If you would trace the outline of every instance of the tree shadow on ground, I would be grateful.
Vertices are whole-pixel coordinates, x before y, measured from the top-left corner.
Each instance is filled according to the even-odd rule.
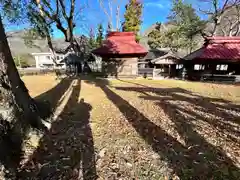
[[[159,126],[146,117],[128,102],[108,87],[108,81],[104,80],[94,80],[92,79],[88,82],[94,83],[101,88],[106,95],[121,112],[136,131],[152,148],[157,153],[163,158],[178,176],[182,179],[227,179],[231,180],[240,178],[240,170],[226,154],[219,148],[209,143],[201,134],[196,131],[194,123],[191,123],[198,118],[206,120],[188,109],[180,108],[178,106],[170,105],[167,99],[170,99],[174,101],[179,100],[189,101],[196,104],[207,111],[206,103],[210,103],[211,107],[211,113],[217,113],[218,116],[227,114],[218,112],[216,107],[214,108],[210,98],[206,99],[203,97],[198,96],[199,101],[183,97],[178,97],[181,95],[175,95],[175,93],[186,93],[192,96],[191,92],[178,88],[165,89],[146,87],[114,87],[118,90],[125,91],[135,91],[140,92],[144,95],[140,98],[155,100],[158,105],[163,109],[173,123],[178,133],[182,136],[185,141],[184,145],[177,140],[177,138],[170,135]],[[220,127],[220,122],[209,120],[208,123],[212,123],[213,127],[219,125],[220,129],[224,127],[226,131],[229,127],[225,126],[224,121],[220,121],[224,124]],[[196,117],[190,118],[185,116],[178,111],[183,111],[186,113]],[[148,93],[149,91],[156,93],[157,97],[151,97]],[[212,99],[212,101],[221,101],[218,99]],[[231,134],[231,128],[227,131]],[[233,138],[238,141],[234,134]],[[226,105],[221,105],[223,107],[229,107]],[[233,118],[227,119],[229,121],[233,120]],[[236,135],[240,135],[238,130]]]
[[[42,124],[34,124],[23,123],[18,120],[12,124],[4,120],[4,118],[0,115],[0,125],[1,123],[0,132],[1,135],[0,140],[0,164],[2,164],[6,170],[5,174],[5,178],[14,179],[15,174],[20,163],[23,158],[24,153],[23,150],[23,143],[26,139],[26,137],[30,131],[34,128],[37,132],[46,130],[46,127]],[[56,86],[50,90],[42,94],[35,98],[36,103],[38,112],[41,118],[45,119],[51,116],[52,113],[56,107],[59,102],[58,102],[61,97],[65,92],[73,80],[65,78]],[[18,129],[22,129],[21,133]]]
[[[39,146],[37,148],[29,159],[20,170],[18,174],[18,179],[50,179],[83,179],[85,180],[97,178],[95,164],[95,156],[94,145],[91,128],[89,122],[90,117],[91,105],[85,102],[84,99],[79,100],[79,98],[81,87],[81,81],[78,79],[71,79],[72,85],[72,90],[69,98],[63,110],[59,116],[58,119],[53,122],[49,131],[40,140]],[[53,94],[47,95],[48,91],[44,95],[44,97],[48,97],[56,99],[50,96],[64,94],[54,89],[48,92]],[[57,89],[61,86],[66,88],[60,84]],[[70,84],[67,79],[68,86]]]
[[[63,96],[66,92],[73,80],[73,78],[64,78],[54,87],[51,89],[43,93],[36,97],[35,98],[36,103],[40,112],[41,117],[44,119],[48,118],[56,108],[61,102],[59,102]]]

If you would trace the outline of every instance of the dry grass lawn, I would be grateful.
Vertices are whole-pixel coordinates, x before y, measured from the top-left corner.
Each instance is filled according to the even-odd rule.
[[[240,179],[240,86],[168,80],[157,81],[151,80],[106,80],[83,77],[78,79],[71,79],[55,80],[54,76],[47,75],[45,76],[27,76],[23,78],[32,96],[39,100],[48,100],[54,112],[54,120],[48,133],[41,137],[39,144],[35,145],[28,160],[24,162],[19,171],[19,179],[99,179],[103,180],[108,179],[112,180],[119,179],[144,179],[148,180],[171,179],[197,179],[201,180],[220,179],[228,180]]]

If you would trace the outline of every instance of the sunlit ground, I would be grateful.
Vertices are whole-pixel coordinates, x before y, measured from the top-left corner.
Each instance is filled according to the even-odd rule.
[[[97,80],[93,78],[87,78],[55,80],[54,76],[46,75],[44,76],[28,76],[22,77],[32,96],[39,100],[48,100],[55,112],[54,121],[49,132],[42,137],[39,143],[35,145],[30,158],[24,162],[20,175],[22,179],[34,177],[41,179],[146,179],[205,179],[238,179],[240,175],[240,86],[167,80],[158,81],[148,80]]]

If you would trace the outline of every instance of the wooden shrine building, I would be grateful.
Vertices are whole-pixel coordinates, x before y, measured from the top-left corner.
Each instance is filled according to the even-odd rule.
[[[153,78],[166,78],[164,77],[172,78],[180,76],[181,72],[181,70],[183,67],[183,61],[175,52],[169,51],[164,55],[152,60],[151,61],[151,62],[154,67],[153,74]]]
[[[193,80],[213,80],[234,81],[238,79],[240,74],[240,37],[210,37],[205,40],[203,47],[188,55],[184,57],[185,61],[184,65],[186,72],[186,78]]]
[[[102,57],[102,70],[104,74],[111,76],[128,76],[132,77],[138,75],[138,60],[140,57],[144,57],[147,53],[147,52],[144,47],[137,43],[135,39],[135,34],[132,32],[111,32],[107,34],[107,39],[106,39],[101,47],[96,49],[92,51],[92,53],[98,56]]]

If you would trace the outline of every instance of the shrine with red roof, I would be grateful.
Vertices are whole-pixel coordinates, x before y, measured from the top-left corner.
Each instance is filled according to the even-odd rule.
[[[203,46],[203,47],[186,56],[185,58],[185,68],[187,72],[188,79],[208,79],[231,80],[236,78],[240,73],[240,37],[207,37]]]
[[[184,57],[178,57],[176,53],[171,52],[165,53],[158,57],[145,62],[145,64],[140,60],[143,58],[149,53],[144,47],[136,42],[134,32],[109,32],[102,46],[92,51],[93,54],[102,57],[102,69],[103,73],[112,76],[120,76],[124,75],[129,76],[139,76],[146,73],[139,74],[146,71],[153,77],[163,77],[178,78],[194,80],[213,80],[234,81],[240,77],[240,37],[207,37],[202,47],[195,51]],[[150,67],[144,67],[146,63],[150,64]]]
[[[143,57],[147,54],[147,50],[142,46],[136,42],[135,38],[135,34],[132,32],[109,32],[106,39],[101,47],[96,49],[92,51],[92,53],[101,57],[102,57],[102,71],[106,74],[112,76],[124,75],[129,76],[137,76],[138,74],[138,58]]]

